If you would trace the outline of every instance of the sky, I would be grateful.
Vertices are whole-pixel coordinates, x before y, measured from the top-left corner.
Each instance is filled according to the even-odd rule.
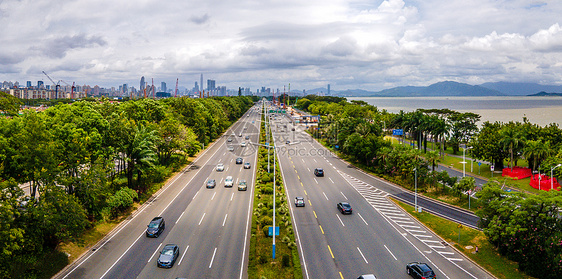
[[[217,85],[230,88],[249,87],[253,92],[263,86],[276,89],[308,90],[331,85],[331,90],[363,89],[374,91],[405,85],[423,86],[446,80],[475,84],[500,81],[562,85],[562,0],[348,0],[244,0],[230,1],[208,0],[204,1],[184,0],[83,0],[65,1],[43,0],[0,0],[0,81],[26,81],[51,83],[41,72],[46,72],[55,80],[105,87],[118,86],[125,83],[138,88],[141,76],[159,86],[163,80],[172,89],[179,78],[179,86],[192,88],[202,72],[205,80],[214,79]]]

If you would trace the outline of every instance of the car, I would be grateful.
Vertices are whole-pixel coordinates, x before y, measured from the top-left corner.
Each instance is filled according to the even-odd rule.
[[[236,158],[236,164],[242,164],[243,163],[243,159],[241,157],[237,157],[239,158]]]
[[[298,207],[304,207],[305,205],[304,198],[302,197],[296,197],[295,200],[295,206]]]
[[[373,274],[365,274],[367,275],[362,275],[357,278],[358,279],[376,279],[375,275]]]
[[[215,179],[209,179],[206,184],[206,188],[213,188],[216,186],[216,182]]]
[[[151,221],[147,226],[146,235],[148,237],[159,237],[160,234],[164,231],[165,227],[165,222],[163,217],[154,217]]]
[[[242,142],[241,145],[241,147],[246,147],[246,142]]]
[[[321,168],[315,168],[314,172],[315,176],[319,177],[323,177],[324,175],[324,170]]]
[[[227,140],[227,142],[232,142],[233,140],[233,139],[229,137]]]
[[[251,166],[250,162],[246,162],[245,164],[244,162],[244,169],[250,169],[251,167]]]
[[[247,182],[243,179],[241,180],[240,181],[238,185],[238,191],[246,191],[247,189]]]
[[[158,267],[167,268],[171,268],[174,264],[179,254],[179,248],[177,245],[173,244],[166,244],[160,253],[160,255],[157,260],[157,265]]]
[[[227,146],[227,150],[229,151],[233,151],[234,150],[234,146]]]
[[[352,209],[351,205],[347,202],[339,202],[337,205],[338,210],[343,214],[352,214]]]
[[[249,136],[248,135],[244,137],[246,138],[244,139],[249,140]]]
[[[239,135],[239,137],[242,137],[242,132],[240,132]]]
[[[287,139],[286,144],[290,144],[290,141],[288,140]]]
[[[295,131],[295,128],[290,129],[293,131]]]
[[[225,183],[224,187],[233,187],[233,177],[231,176],[227,176],[225,180]]]
[[[435,273],[433,271],[429,265],[425,263],[416,262],[412,262],[412,263],[407,264],[406,268],[407,274],[414,278],[419,279],[423,278],[428,279],[435,279],[436,277]]]
[[[220,171],[218,172],[224,171],[225,166],[223,165],[225,164],[220,163],[218,165],[217,163],[216,171]]]

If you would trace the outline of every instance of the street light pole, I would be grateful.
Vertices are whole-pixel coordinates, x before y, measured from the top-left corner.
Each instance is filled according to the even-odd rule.
[[[414,168],[415,176],[415,211],[417,211],[417,168]]]
[[[562,166],[562,164],[559,164],[555,166],[556,167],[551,168],[551,174],[550,178],[551,182],[551,190],[553,190],[553,170],[561,166]]]
[[[275,150],[275,145],[273,146],[274,154],[274,165],[273,192],[273,236],[272,253],[273,259],[275,259],[275,255],[276,249],[275,250],[276,231],[276,217],[275,219],[276,213],[276,169]],[[268,148],[268,152],[269,154],[269,150]]]

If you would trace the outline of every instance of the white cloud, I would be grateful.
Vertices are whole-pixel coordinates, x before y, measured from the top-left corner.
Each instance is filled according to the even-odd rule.
[[[234,88],[239,86],[255,88],[263,86],[275,88],[291,83],[293,89],[305,89],[332,84],[333,91],[354,88],[375,90],[402,85],[426,85],[434,81],[451,80],[470,83],[506,80],[540,81],[544,83],[555,83],[562,80],[562,30],[558,19],[562,11],[562,2],[551,0],[414,0],[410,1],[398,0],[313,0],[309,1],[291,0],[190,1],[124,0],[79,0],[60,5],[51,0],[5,0],[0,3],[0,25],[4,27],[0,35],[0,80],[22,81],[44,79],[41,71],[46,71],[55,78],[75,81],[80,84],[111,86],[127,83],[137,86],[140,75],[172,84],[177,77],[189,89],[202,71],[206,78],[215,79],[218,84]]]

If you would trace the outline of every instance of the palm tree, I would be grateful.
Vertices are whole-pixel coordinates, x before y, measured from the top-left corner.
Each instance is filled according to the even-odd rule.
[[[523,155],[529,160],[532,159],[532,170],[534,171],[537,165],[540,165],[540,162],[552,154],[552,149],[550,146],[550,142],[548,141],[544,143],[540,140],[527,140],[525,146]]]
[[[156,143],[158,139],[156,134],[157,130],[152,130],[143,125],[134,126],[134,135],[132,140],[126,148],[127,157],[126,159],[128,163],[127,174],[129,188],[132,188],[133,175],[136,170],[137,174],[137,186],[141,186],[141,179],[142,173],[144,173],[148,170],[154,167],[154,163],[157,159],[156,148]]]
[[[513,170],[514,152],[518,150],[522,145],[525,140],[526,140],[522,133],[513,127],[507,126],[500,130],[501,139],[500,143],[503,147],[504,151],[506,148],[510,154],[510,166],[512,172]]]
[[[438,162],[440,157],[439,152],[434,150],[427,152],[425,156],[428,161],[431,162],[432,166],[432,171],[435,171],[436,162]]]

